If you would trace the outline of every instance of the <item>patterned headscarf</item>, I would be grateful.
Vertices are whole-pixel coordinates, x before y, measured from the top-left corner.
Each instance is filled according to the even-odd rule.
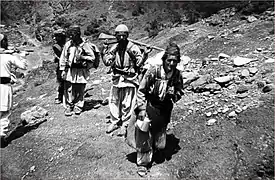
[[[180,49],[176,43],[172,42],[173,43],[170,43],[167,47],[165,51],[165,53],[162,59],[164,60],[168,58],[174,59],[178,60],[179,63],[180,59]]]

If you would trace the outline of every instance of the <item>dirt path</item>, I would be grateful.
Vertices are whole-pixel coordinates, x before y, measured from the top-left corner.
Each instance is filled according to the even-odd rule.
[[[236,92],[245,79],[237,81],[230,87],[223,87],[217,94],[211,93],[195,93],[186,89],[184,97],[178,103],[174,110],[171,124],[167,139],[168,144],[163,156],[156,156],[152,167],[146,179],[199,179],[208,180],[239,179],[274,179],[274,90],[264,93],[258,86],[263,81],[274,85],[274,72],[273,65],[263,63],[263,56],[270,56],[268,52],[262,55],[256,54],[259,58],[259,64],[255,65],[259,70],[250,84],[247,96],[238,99]],[[51,180],[62,179],[76,180],[97,179],[140,179],[136,172],[135,157],[134,150],[127,145],[122,137],[112,136],[105,133],[107,125],[108,106],[101,106],[95,110],[94,106],[109,95],[111,76],[106,74],[108,69],[101,64],[99,69],[92,72],[89,86],[96,80],[102,82],[92,87],[86,98],[86,110],[79,116],[65,117],[63,106],[54,104],[56,83],[54,77],[54,66],[49,63],[46,69],[42,67],[33,71],[28,78],[25,91],[17,93],[15,97],[15,104],[17,103],[11,116],[11,126],[14,127],[19,121],[22,112],[36,105],[43,107],[49,111],[47,121],[34,128],[20,128],[8,138],[9,143],[1,147],[1,179],[7,180],[16,179],[47,179]],[[193,48],[187,46],[187,50],[199,57],[197,50],[201,48],[204,54],[217,54],[213,49],[234,52],[240,53],[242,47],[250,48],[249,51],[254,51],[256,46],[267,48],[273,42],[257,40],[263,39],[271,26],[263,23],[246,35],[238,36],[238,49],[234,46],[223,46],[217,42],[227,41],[218,37],[215,41],[199,38],[200,46]],[[50,59],[50,49],[38,49],[32,56],[32,67],[41,61]],[[202,71],[208,73],[215,71],[219,73],[226,73],[220,64],[214,62]],[[229,112],[237,109],[238,106],[242,109],[233,119],[228,116]],[[215,118],[217,122],[210,127],[205,124],[211,118]],[[244,69],[233,67],[237,74]],[[230,39],[230,43],[235,40],[234,33]],[[211,117],[205,115],[209,112],[213,113]],[[200,69],[200,58],[197,62]],[[194,38],[191,42],[196,42]],[[258,35],[264,36],[259,38]]]

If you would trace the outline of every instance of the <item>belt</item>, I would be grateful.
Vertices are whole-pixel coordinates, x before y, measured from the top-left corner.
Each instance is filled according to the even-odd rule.
[[[115,74],[126,75],[130,76],[134,76],[137,74],[133,72],[128,72],[120,69],[114,68],[113,69],[113,73]]]
[[[0,84],[7,84],[11,82],[11,78],[9,77],[0,77]]]

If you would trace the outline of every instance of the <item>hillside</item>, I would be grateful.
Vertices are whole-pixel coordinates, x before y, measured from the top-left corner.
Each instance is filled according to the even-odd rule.
[[[131,28],[131,38],[160,47],[165,48],[169,41],[175,41],[180,47],[182,55],[189,56],[183,58],[184,69],[182,73],[186,84],[185,94],[175,106],[168,132],[167,143],[164,157],[156,157],[147,179],[263,179],[274,179],[274,65],[275,61],[274,50],[274,9],[271,1],[234,4],[226,1],[222,2],[213,1],[211,6],[207,3],[166,2],[120,1],[83,1],[70,4],[54,16],[53,10],[48,3],[25,1],[26,9],[19,8],[18,13],[5,15],[1,7],[1,24],[7,24],[1,31],[9,35],[11,44],[22,49],[33,49],[28,58],[30,67],[28,71],[17,73],[23,82],[15,94],[13,112],[11,116],[11,129],[21,125],[9,134],[5,142],[1,140],[1,179],[123,179],[139,179],[136,170],[134,149],[129,148],[122,137],[117,137],[115,132],[108,136],[105,132],[109,122],[108,115],[108,107],[101,101],[108,96],[111,85],[111,75],[107,73],[108,69],[101,63],[97,70],[92,70],[85,98],[85,111],[79,116],[65,117],[63,106],[54,104],[56,88],[55,77],[55,65],[50,47],[52,30],[60,25],[64,27],[78,22],[83,28],[84,33],[101,47],[101,43],[96,39],[99,32],[113,32],[114,27],[122,21]],[[40,124],[25,127],[20,124],[20,114],[34,106],[44,107],[48,112],[47,119]],[[15,4],[5,2],[6,12]],[[87,31],[87,27],[91,24],[93,33]],[[225,82],[220,81],[225,77],[231,77]],[[153,50],[151,57],[159,52]],[[20,20],[21,13],[26,15]],[[94,26],[95,20],[99,26]]]

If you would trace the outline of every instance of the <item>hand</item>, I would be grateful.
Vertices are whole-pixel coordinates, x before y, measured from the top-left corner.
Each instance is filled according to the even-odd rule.
[[[61,78],[65,80],[66,76],[66,71],[63,70],[61,74]]]
[[[137,118],[138,119],[142,121],[144,120],[146,113],[146,112],[147,111],[143,110],[139,112]]]
[[[108,39],[106,39],[103,44],[103,48],[106,49],[108,49]]]
[[[24,51],[22,51],[18,54],[22,57],[26,57],[28,54],[28,52]]]
[[[149,46],[147,47],[146,48],[144,52],[144,54],[149,54],[152,50],[153,49]]]

